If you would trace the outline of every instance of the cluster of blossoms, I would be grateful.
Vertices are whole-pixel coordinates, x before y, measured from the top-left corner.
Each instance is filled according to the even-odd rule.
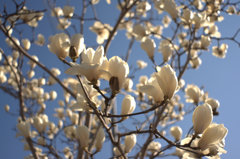
[[[225,3],[221,0],[195,0],[191,1],[159,0],[134,0],[111,2],[111,0],[106,0],[107,8],[116,3],[120,14],[116,24],[112,26],[98,18],[95,8],[102,3],[98,0],[83,1],[81,16],[74,7],[68,4],[63,7],[50,7],[52,18],[56,18],[60,33],[49,36],[47,41],[44,34],[39,33],[32,38],[25,38],[24,34],[18,32],[18,25],[25,25],[30,26],[34,33],[39,21],[43,19],[44,11],[32,11],[22,4],[16,6],[16,13],[10,14],[3,13],[0,17],[0,29],[6,37],[5,41],[10,49],[5,51],[0,48],[0,89],[19,100],[17,131],[17,136],[23,139],[25,150],[31,151],[31,155],[25,157],[30,159],[45,158],[84,158],[93,157],[102,150],[105,151],[104,144],[112,144],[113,158],[126,158],[135,152],[136,158],[151,158],[172,155],[181,158],[199,158],[205,156],[209,158],[220,158],[221,153],[227,153],[224,149],[224,141],[228,131],[223,124],[213,123],[213,116],[219,115],[218,109],[220,105],[219,101],[209,97],[208,93],[194,84],[188,84],[183,78],[183,74],[189,69],[198,69],[202,63],[201,57],[206,52],[212,52],[213,56],[220,58],[225,58],[228,47],[227,43],[222,43],[221,34],[216,23],[223,21],[222,10],[230,15],[238,13],[237,8],[229,2]],[[55,54],[59,60],[68,66],[63,69],[54,67],[50,69],[41,63],[41,58],[32,53],[34,47],[47,47],[49,51]],[[108,50],[110,43],[120,34],[119,30],[123,30],[130,42],[126,57],[122,55],[109,57]],[[149,59],[142,60],[134,58],[136,66],[127,62],[131,52],[135,52],[132,45],[135,40]],[[184,119],[184,115],[193,112],[192,121],[193,125],[184,139],[182,127],[173,124]],[[96,46],[89,46],[86,42],[88,37],[83,30],[86,25],[90,31],[96,33]],[[141,71],[149,65],[153,67],[150,77],[146,75],[141,75],[137,84],[136,79]],[[54,120],[49,114],[48,105],[56,105],[53,110]],[[16,108],[5,105],[5,111],[12,114]],[[80,21],[80,32],[78,32],[72,19]],[[175,152],[169,154],[166,150],[176,146]],[[55,143],[63,145],[64,149],[59,150]],[[239,31],[230,39],[238,43],[235,39]],[[50,76],[47,76],[39,70],[40,68]],[[148,134],[146,141],[142,134]],[[57,87],[61,87],[64,91],[60,92]],[[71,28],[75,28],[75,32],[71,33]],[[162,18],[155,18],[155,13]],[[161,54],[159,59],[156,51]],[[94,14],[87,14],[91,10]],[[170,29],[171,33],[165,35]],[[172,141],[168,138],[170,133]],[[84,24],[88,21],[92,24]],[[10,50],[11,54],[6,53]]]

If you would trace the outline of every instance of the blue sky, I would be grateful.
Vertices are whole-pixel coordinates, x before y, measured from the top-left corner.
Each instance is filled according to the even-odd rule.
[[[240,96],[239,92],[240,88],[240,71],[239,66],[240,54],[239,47],[234,43],[227,41],[226,42],[229,46],[227,54],[225,59],[220,59],[212,56],[211,52],[204,52],[201,57],[202,61],[202,64],[198,70],[191,70],[186,72],[183,77],[188,84],[195,84],[199,86],[204,86],[204,90],[208,92],[210,97],[220,100],[220,107],[219,109],[220,115],[214,118],[214,122],[219,123],[223,123],[229,130],[226,140],[226,144],[225,149],[229,152],[225,155],[222,155],[222,158],[237,158],[239,155],[239,133],[240,129],[239,125],[240,121],[239,111],[240,112],[239,100]],[[15,132],[14,128],[17,120],[15,116],[4,113],[4,105],[8,103],[11,107],[11,110],[17,111],[18,101],[17,101],[0,91],[1,96],[0,123],[2,125],[0,139],[0,153],[3,158],[11,159],[18,158],[22,158],[29,153],[23,150],[23,144],[19,139],[15,137]],[[68,67],[59,61],[54,54],[50,53],[46,47],[44,48],[34,45],[29,52],[39,56],[40,61],[44,61],[43,63],[50,68],[53,67],[59,67],[63,74],[59,77],[67,77],[63,73]],[[219,30],[222,34],[222,37],[228,37],[234,34],[234,31],[237,30],[240,25],[240,21],[239,16],[227,16],[222,23],[219,24]],[[113,25],[116,21],[119,12],[114,12],[116,8],[115,6],[107,6],[105,1],[101,0],[99,9],[97,8],[99,18],[104,20],[102,21]],[[124,40],[124,32],[121,31],[115,38],[109,50],[108,57],[115,55],[124,56],[127,49],[128,40]],[[35,30],[38,33],[42,33],[49,36],[59,32],[52,23],[49,25],[50,17],[46,15],[43,20],[39,24],[39,28]],[[140,43],[135,41],[133,51],[129,60],[131,64],[137,59],[141,59],[149,62],[147,55],[140,48]],[[96,37],[94,33],[90,32],[88,28],[85,28],[84,34],[86,44],[91,46],[96,44],[95,41]],[[28,8],[33,9],[43,9],[46,5],[41,1],[27,1]],[[179,124],[183,127],[185,135],[191,126],[191,115],[189,115],[184,119],[184,123]],[[151,64],[145,69],[138,74],[146,74],[149,76],[154,71]],[[57,107],[56,103],[53,102],[49,104],[47,109],[49,113],[53,113],[53,109]],[[106,151],[111,153],[109,149],[109,145],[105,144],[107,150],[99,154],[99,158],[105,155]],[[4,45],[4,40],[0,40],[0,46],[5,50],[11,51]],[[77,10],[79,10],[80,2],[73,1]],[[4,0],[0,2],[0,7],[5,2],[8,6],[10,1]],[[22,36],[31,37],[26,31]],[[86,26],[90,26],[94,23],[90,21]],[[5,39],[2,33],[0,33],[0,38]],[[68,3],[61,1],[60,4],[68,4]]]

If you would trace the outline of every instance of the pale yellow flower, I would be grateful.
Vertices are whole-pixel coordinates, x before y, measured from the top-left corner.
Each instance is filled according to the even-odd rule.
[[[124,149],[125,153],[127,153],[131,152],[131,151],[135,145],[137,141],[136,135],[134,134],[130,134],[132,135],[129,135],[125,137],[125,141],[124,146],[125,144],[124,148],[126,149]]]
[[[208,104],[206,103],[197,107],[196,108],[193,113],[192,122],[193,120],[193,126],[195,133],[195,134],[199,134],[203,133],[203,132],[211,123],[213,119],[213,114],[211,106]]]

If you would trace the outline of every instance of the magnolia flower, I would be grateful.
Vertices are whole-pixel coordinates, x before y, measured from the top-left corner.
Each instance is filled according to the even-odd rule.
[[[40,133],[46,130],[46,128],[48,124],[48,116],[46,114],[42,114],[33,118],[33,125],[37,130],[39,133]]]
[[[145,39],[143,38],[147,36],[147,34],[148,34],[146,29],[140,24],[135,24],[137,25],[134,25],[132,32],[136,39],[137,40],[141,41],[143,39]]]
[[[139,69],[145,69],[143,68],[147,67],[147,63],[141,60],[138,60],[137,63]]]
[[[103,144],[105,140],[105,136],[104,129],[101,127],[100,127],[97,133],[96,137],[96,141],[95,146],[97,151],[99,152],[101,150],[102,146],[102,144]]]
[[[150,96],[153,97],[153,98],[156,103],[160,103],[164,100],[164,96],[162,92],[162,90],[157,81],[156,77],[153,75],[146,84],[143,84],[138,87],[139,91],[145,93]]]
[[[198,143],[199,148],[204,151],[204,150],[209,149],[209,154],[215,155],[223,148],[224,144],[222,143],[224,139],[228,132],[228,129],[222,124],[211,124],[203,133],[201,138],[200,139]]]
[[[53,9],[51,13],[51,16],[55,16],[60,17],[58,16],[63,16],[63,11],[61,7],[57,7],[53,8]]]
[[[227,52],[228,46],[227,44],[221,44],[221,46],[220,47],[214,46],[212,48],[212,52],[213,50],[212,54],[217,57],[220,58],[225,58]]]
[[[136,135],[134,134],[132,134],[125,137],[124,149],[125,153],[127,153],[131,152],[132,149],[135,145],[137,141]]]
[[[130,95],[126,95],[123,100],[122,102],[121,113],[122,115],[127,114],[131,114],[134,110],[136,106],[136,103],[134,97],[133,97]]]
[[[139,2],[137,5],[136,10],[138,15],[141,15],[146,16],[146,12],[150,10],[151,9],[151,5],[146,1],[142,1],[144,2]]]
[[[178,12],[176,4],[174,0],[163,0],[164,8],[165,11],[169,13],[172,18],[172,19],[176,20],[176,18],[177,18],[179,13]]]
[[[202,35],[201,38],[201,48],[205,50],[207,50],[210,44],[211,44],[211,40],[209,36],[206,36]]]
[[[151,151],[153,153],[158,152],[161,148],[161,144],[158,142],[152,141],[148,146],[147,150]]]
[[[178,85],[178,82],[175,71],[171,68],[171,66],[167,64],[167,65],[163,66],[165,67],[160,68],[160,70],[156,73],[155,74],[155,75],[157,79],[157,81],[159,85],[160,86],[165,98],[171,99],[175,93]]]
[[[7,106],[6,104],[4,108],[6,112],[9,112],[10,108],[10,107],[7,103]]]
[[[79,57],[80,53],[84,50],[85,46],[84,43],[84,39],[82,35],[83,34],[76,34],[72,36],[71,39],[71,45],[69,51],[69,56],[74,60]]]
[[[154,53],[156,46],[156,45],[153,39],[147,38],[142,42],[141,43],[141,47],[147,54],[149,58],[153,61]]]
[[[70,22],[67,18],[59,18],[59,25],[58,23],[57,28],[60,30],[64,30],[68,28],[71,24],[71,20]]]
[[[89,141],[89,131],[87,127],[83,125],[81,125],[77,127],[76,130],[76,137],[79,141],[82,148],[84,148],[88,147]]]
[[[45,41],[45,39],[43,35],[42,34],[38,34],[37,36],[37,40],[35,42],[37,45],[42,46],[44,45]]]
[[[220,105],[219,101],[215,99],[211,98],[207,98],[205,102],[209,104],[212,108],[213,112],[215,112],[217,110]]]
[[[187,99],[186,98],[186,102],[198,104],[201,99],[201,98],[203,95],[203,91],[201,90],[200,89],[198,86],[194,85],[187,85],[186,89],[185,90],[185,94],[187,95],[185,95]]]
[[[213,114],[211,106],[208,104],[206,103],[197,107],[196,108],[193,113],[192,122],[193,120],[193,128],[195,132],[195,134],[201,134],[211,123],[213,119]]]
[[[48,46],[49,50],[55,54],[61,59],[63,59],[67,57],[69,53],[69,46],[70,40],[67,34],[63,33],[61,33],[50,37],[49,39],[50,43]]]
[[[187,8],[183,10],[183,15],[182,13],[181,20],[182,20],[184,24],[189,24],[192,18],[193,18],[193,14],[192,11]]]
[[[162,53],[163,59],[164,62],[168,62],[170,59],[173,53],[171,46],[170,48],[171,44],[170,45],[169,41],[165,40],[162,40],[159,45],[159,47],[158,51]]]
[[[166,29],[168,27],[171,22],[171,18],[167,15],[165,15],[162,20],[163,25]]]
[[[104,56],[104,50],[102,46],[99,46],[95,52],[92,48],[89,48],[81,54],[82,58],[82,63],[80,64],[72,63],[72,67],[71,67],[64,72],[71,75],[84,75],[90,82],[94,83],[98,82],[97,81],[105,72],[102,67],[103,61],[105,60],[103,54]]]
[[[31,46],[31,41],[30,43],[29,39],[22,39],[22,41],[21,41],[24,49],[27,50],[29,50]]]
[[[175,138],[176,141],[179,141],[180,140],[182,135],[182,131],[181,127],[177,126],[173,126],[175,127],[171,127],[170,130],[171,135]]]
[[[106,70],[106,74],[104,74],[103,78],[106,80],[108,80],[113,94],[118,93],[121,88],[123,88],[125,82],[129,73],[129,68],[128,63],[127,63],[119,57],[117,56],[111,57],[107,65],[109,66],[104,70]]]
[[[71,6],[66,5],[66,7],[65,5],[63,9],[62,12],[63,10],[63,15],[68,18],[71,18],[73,16],[74,12],[74,10],[75,8]]]
[[[133,86],[133,82],[132,79],[128,78],[126,78],[124,85],[124,89],[127,91],[131,91]]]
[[[93,24],[94,25],[90,27],[90,30],[96,33],[97,35],[97,39],[96,39],[98,44],[102,44],[107,38],[108,40],[108,38],[110,34],[111,29],[112,31],[112,27],[108,24],[102,24],[101,22],[97,21]]]
[[[31,133],[30,128],[31,125],[30,125],[29,121],[21,121],[21,122],[17,124],[17,127],[20,133],[20,135],[25,137],[26,138],[30,137]]]
[[[191,63],[192,68],[196,69],[201,65],[202,61],[199,57],[196,57],[190,60],[190,65]]]

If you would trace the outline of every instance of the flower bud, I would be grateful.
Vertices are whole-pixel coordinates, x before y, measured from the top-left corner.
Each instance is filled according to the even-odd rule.
[[[156,45],[153,39],[147,38],[142,42],[141,43],[141,47],[147,54],[149,58],[153,61],[154,53],[156,46]]]
[[[196,135],[197,134],[201,134],[211,123],[213,119],[213,115],[211,106],[208,104],[206,103],[197,107],[196,108],[193,113],[192,122],[193,120],[193,127]]]
[[[89,141],[89,131],[87,127],[83,125],[79,126],[76,128],[76,137],[80,142],[81,147],[84,148],[88,147]]]
[[[27,39],[22,39],[22,41],[21,41],[24,49],[27,50],[29,50],[31,46],[31,42]]]
[[[103,144],[105,140],[105,135],[104,130],[101,126],[97,133],[96,138],[96,142],[95,146],[98,153],[101,149],[102,147],[102,143]]]
[[[10,108],[10,107],[7,103],[7,106],[6,104],[4,108],[6,112],[9,112]]]
[[[158,142],[152,141],[148,146],[147,150],[151,151],[152,153],[157,152],[161,149],[161,144]]]
[[[157,79],[157,81],[159,85],[160,86],[165,98],[171,99],[175,93],[176,90],[178,85],[178,82],[175,71],[172,69],[170,65],[166,65],[159,70],[161,71],[158,71],[155,75]]]
[[[134,146],[135,146],[137,139],[136,140],[136,135],[134,134],[130,135],[129,135],[125,137],[125,148],[124,146],[125,150],[124,148],[125,152],[126,153],[132,152],[131,151]]]
[[[177,126],[173,126],[175,127],[171,127],[170,131],[171,135],[175,138],[176,141],[179,141],[180,140],[182,135],[182,131],[181,127]]]
[[[131,114],[134,110],[136,106],[136,103],[134,97],[133,97],[130,95],[126,95],[123,100],[122,103],[121,113],[122,115],[127,114]]]
[[[51,91],[49,95],[50,95],[50,99],[53,100],[55,100],[57,97],[57,92],[55,91]]]

